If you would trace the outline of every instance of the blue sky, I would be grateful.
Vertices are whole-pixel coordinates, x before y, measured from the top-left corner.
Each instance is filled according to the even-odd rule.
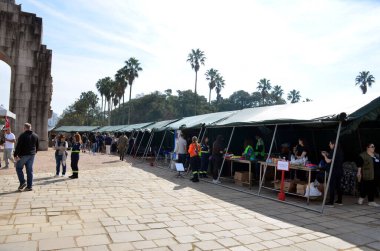
[[[204,51],[207,58],[205,66],[201,67],[198,79],[198,93],[208,97],[208,87],[204,74],[207,69],[215,68],[225,77],[226,85],[222,92],[222,96],[227,97],[237,90],[244,90],[250,93],[256,91],[257,83],[261,78],[268,78],[273,85],[280,84],[286,93],[293,89],[299,90],[303,99],[307,98],[317,100],[328,97],[356,97],[361,94],[359,87],[355,87],[355,78],[359,71],[368,70],[380,81],[380,1],[336,1],[330,0],[306,1],[200,0],[187,1],[165,0],[156,1],[152,0],[16,0],[17,4],[22,4],[23,11],[35,13],[44,20],[43,43],[53,50],[52,73],[54,83],[52,109],[59,114],[79,97],[81,92],[91,90],[96,91],[95,84],[98,79],[108,76],[112,77],[128,58],[135,57],[140,60],[143,70],[132,88],[132,96],[150,93],[157,90],[162,92],[167,89],[178,90],[194,89],[194,72],[186,61],[188,53],[193,49],[199,48]],[[0,62],[0,102],[8,108],[9,90],[9,67]],[[368,92],[380,92],[380,83],[376,83]],[[213,91],[212,100],[216,96]]]

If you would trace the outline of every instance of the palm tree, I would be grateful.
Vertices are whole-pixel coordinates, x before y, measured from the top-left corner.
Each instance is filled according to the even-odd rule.
[[[103,111],[103,106],[104,90],[104,82],[103,80],[105,79],[99,79],[96,84],[96,87],[101,96],[102,103],[101,107],[101,111]],[[103,114],[103,121],[105,120],[104,117],[105,119],[105,114]],[[105,107],[105,104],[104,105]]]
[[[362,94],[366,94],[367,90],[367,84],[370,88],[375,81],[375,78],[371,75],[369,71],[361,71],[363,72],[359,72],[359,74],[356,78],[356,84],[354,85],[358,85],[358,83],[362,91]]]
[[[275,104],[280,104],[284,102],[283,98],[282,100],[282,94],[283,96],[284,92],[281,86],[277,85],[276,84],[273,88],[273,92],[272,90],[271,95],[273,99]]]
[[[218,74],[218,71],[212,68],[208,70],[207,70],[205,74],[206,78],[209,82],[209,105],[211,102],[211,93],[212,89],[214,89],[216,85],[215,81]]]
[[[219,102],[221,98],[221,97],[220,93],[222,89],[223,89],[225,85],[225,81],[221,75],[219,74],[217,74],[215,81],[216,85],[215,90],[216,88],[217,98],[217,102]]]
[[[291,103],[295,103],[299,102],[299,101],[301,97],[300,92],[295,90],[294,88],[293,90],[288,93],[287,98]]]
[[[120,81],[116,81],[116,79],[115,79],[113,87],[114,99],[118,100],[117,101],[116,103],[114,100],[115,109],[117,104],[119,105],[119,109],[118,113],[121,113],[121,98],[123,97],[125,90],[124,83]],[[121,124],[122,116],[119,116],[118,120],[119,124]]]
[[[194,90],[195,96],[195,116],[197,113],[197,72],[199,71],[200,65],[201,63],[203,66],[206,58],[204,55],[204,52],[199,49],[194,50],[193,48],[191,52],[188,56],[187,62],[190,62],[192,69],[194,69],[195,73],[195,92]]]
[[[121,92],[123,103],[123,107],[124,109],[125,98],[124,100],[125,94],[125,92],[128,85],[128,81],[127,79],[126,72],[124,72],[123,68],[121,69],[119,69],[115,75],[115,82],[117,83],[118,87],[118,95]],[[124,123],[125,119],[125,113],[123,112],[120,116],[121,121]],[[119,109],[121,104],[121,103],[119,99]]]
[[[103,79],[104,83],[104,87],[103,91],[104,91],[105,100],[107,101],[108,107],[108,125],[110,125],[111,114],[110,111],[111,102],[113,95],[112,88],[113,90],[113,80],[109,77],[107,77]],[[105,107],[104,108],[105,110]]]
[[[262,78],[257,84],[258,84],[257,90],[261,93],[262,97],[262,105],[268,104],[267,103],[267,97],[269,96],[269,92],[271,89],[271,85],[270,80],[267,80],[266,78]]]
[[[128,125],[130,124],[131,112],[131,100],[132,86],[135,79],[136,78],[138,78],[138,72],[143,70],[140,66],[140,64],[138,60],[136,58],[132,57],[129,60],[125,61],[125,65],[126,64],[123,68],[123,71],[128,80],[128,83],[130,87],[129,99],[128,106]]]

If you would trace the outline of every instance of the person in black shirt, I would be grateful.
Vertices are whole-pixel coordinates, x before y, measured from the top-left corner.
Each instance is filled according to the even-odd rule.
[[[326,203],[326,205],[331,206],[333,206],[335,202],[335,204],[342,205],[342,197],[343,193],[341,185],[341,181],[343,173],[343,158],[344,158],[342,149],[339,146],[336,150],[336,153],[333,166],[329,184],[329,202]],[[335,140],[330,140],[329,144],[330,152],[322,151],[321,153],[324,158],[324,159],[327,164],[327,170],[331,172],[331,164],[332,162],[335,145]],[[337,197],[338,195],[337,201],[334,202],[335,192],[337,192]]]
[[[39,147],[39,140],[38,135],[31,130],[31,124],[25,122],[24,127],[24,131],[18,138],[16,147],[14,153],[14,158],[16,162],[17,160],[16,166],[16,170],[20,185],[18,188],[19,191],[32,191],[33,179],[33,167],[34,159]],[[25,180],[23,170],[24,165],[26,166],[27,182]]]

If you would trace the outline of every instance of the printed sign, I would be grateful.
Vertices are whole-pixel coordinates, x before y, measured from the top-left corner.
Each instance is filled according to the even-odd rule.
[[[289,162],[287,161],[279,160],[277,163],[277,170],[289,171]]]

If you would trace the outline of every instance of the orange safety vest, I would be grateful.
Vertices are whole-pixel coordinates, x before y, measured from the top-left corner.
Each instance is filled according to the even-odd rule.
[[[190,158],[191,157],[199,156],[199,154],[201,150],[200,145],[196,143],[191,143],[189,147],[188,153],[190,154]]]

